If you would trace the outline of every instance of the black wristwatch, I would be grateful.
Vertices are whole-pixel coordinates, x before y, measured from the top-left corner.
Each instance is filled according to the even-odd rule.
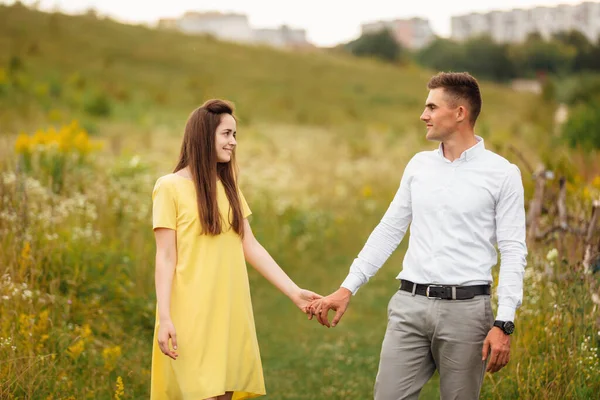
[[[515,327],[514,323],[511,321],[502,321],[496,320],[493,325],[493,326],[498,327],[507,335],[511,335],[514,331]]]

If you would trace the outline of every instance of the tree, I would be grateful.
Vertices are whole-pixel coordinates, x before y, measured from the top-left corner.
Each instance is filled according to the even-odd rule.
[[[564,45],[569,46],[574,49],[575,53],[572,66],[573,71],[578,72],[580,71],[594,69],[594,46],[583,33],[573,30],[568,32],[561,32],[554,34],[552,40],[560,43]]]
[[[465,69],[465,49],[461,44],[451,40],[441,38],[437,38],[430,43],[430,44],[419,51],[416,56],[418,62],[427,67],[437,70],[452,70],[457,71]]]
[[[596,98],[595,100],[589,103],[583,103],[578,106],[572,111],[571,115],[563,127],[563,136],[567,141],[571,147],[591,148],[600,149],[600,98]]]
[[[519,76],[534,76],[540,73],[550,73],[571,72],[572,66],[576,51],[572,46],[556,41],[546,41],[537,33],[529,36],[524,43],[517,45],[511,47],[509,53]]]
[[[499,81],[506,81],[515,77],[515,69],[512,61],[509,56],[508,45],[496,43],[490,36],[481,36],[469,40],[464,44],[465,50],[465,58],[464,60],[465,70],[479,77],[493,79]]]
[[[347,49],[356,56],[363,57],[374,57],[379,58],[385,61],[395,62],[400,60],[402,52],[402,48],[392,35],[390,31],[386,29],[377,32],[364,34],[357,39],[347,44]]]

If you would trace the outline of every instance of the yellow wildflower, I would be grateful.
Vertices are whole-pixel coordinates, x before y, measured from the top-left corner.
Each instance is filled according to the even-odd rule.
[[[78,339],[75,343],[68,347],[67,354],[74,360],[78,359],[82,352],[84,351],[85,347],[84,340],[80,339]]]
[[[19,332],[22,337],[29,337],[33,323],[34,317],[33,315],[25,314],[20,314],[19,317]]]
[[[117,379],[116,383],[116,387],[115,394],[114,393],[115,400],[120,400],[123,395],[124,395],[124,385],[121,376],[118,376]]]
[[[89,324],[84,324],[83,327],[80,328],[82,338],[87,338],[91,336],[92,334],[91,328],[90,328]]]
[[[75,149],[81,154],[86,154],[90,152],[91,148],[90,141],[89,141],[87,133],[84,131],[80,131],[75,137],[73,140],[73,144]]]
[[[22,271],[23,270],[29,265],[31,258],[31,247],[30,242],[26,241],[23,246],[21,253],[21,256],[19,262]]]
[[[372,189],[369,185],[365,185],[362,190],[362,196],[366,198],[368,198],[372,196]]]
[[[72,144],[72,139],[70,130],[67,128],[63,128],[58,135],[58,146],[61,152],[67,152],[71,150]]]
[[[105,369],[108,371],[112,371],[116,366],[117,361],[121,356],[121,346],[115,346],[113,347],[108,347],[104,349],[102,354],[105,362]]]
[[[44,145],[47,141],[48,138],[46,134],[43,130],[37,130],[33,136],[31,138],[31,143],[32,147],[34,147],[40,145]]]
[[[583,195],[584,200],[590,200],[591,198],[591,193],[588,187],[584,187],[582,197]]]
[[[5,70],[6,69],[0,68],[0,69],[0,85],[6,83],[8,80],[7,74]]]
[[[21,133],[17,138],[15,146],[15,150],[17,154],[21,154],[28,153],[31,151],[32,144],[28,135]]]

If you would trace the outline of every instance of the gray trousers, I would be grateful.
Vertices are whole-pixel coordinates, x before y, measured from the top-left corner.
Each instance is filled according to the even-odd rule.
[[[442,400],[465,400],[478,399],[485,371],[486,363],[482,361],[482,351],[483,343],[494,321],[490,300],[490,296],[482,295],[466,300],[445,300],[431,299],[399,290],[392,297],[388,306],[388,324],[382,346],[379,368],[375,385],[375,400],[417,400],[421,389],[437,369],[440,376],[440,391]]]

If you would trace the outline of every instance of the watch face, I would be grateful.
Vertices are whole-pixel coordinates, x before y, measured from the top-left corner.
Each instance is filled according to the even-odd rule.
[[[514,332],[515,326],[513,322],[509,321],[504,324],[503,329],[506,333],[510,335],[511,334]]]

